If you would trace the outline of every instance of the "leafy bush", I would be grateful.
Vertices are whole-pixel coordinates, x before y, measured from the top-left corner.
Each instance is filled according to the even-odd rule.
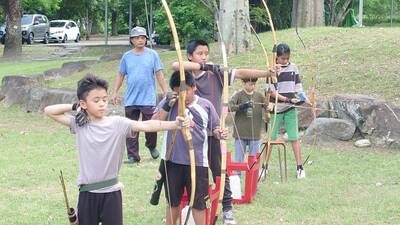
[[[214,28],[213,21],[214,17],[206,7],[201,3],[196,1],[186,0],[182,0],[178,1],[170,1],[169,6],[173,15],[174,20],[180,40],[183,44],[185,44],[192,39],[202,39],[207,41],[212,40],[214,32]],[[170,26],[168,22],[167,16],[163,8],[158,8],[155,12],[155,27],[156,31],[159,35],[161,44],[169,44],[173,42],[173,39]]]

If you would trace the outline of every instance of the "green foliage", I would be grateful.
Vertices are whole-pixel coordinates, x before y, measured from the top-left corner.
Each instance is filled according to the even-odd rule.
[[[282,29],[291,28],[291,14],[292,10],[293,0],[281,0],[279,1],[266,1],[271,13],[272,19],[274,26],[276,30]],[[264,6],[261,1],[253,1],[254,3],[250,5],[250,17],[252,24],[257,31],[267,31],[271,30],[268,19],[268,15]]]
[[[255,7],[250,7],[250,20],[252,24],[252,25],[257,32],[261,31],[265,31],[267,26],[269,26],[268,17],[265,8],[258,7],[254,6]]]
[[[21,5],[24,14],[40,13],[49,16],[47,17],[52,17],[57,11],[59,9],[59,5],[61,1],[62,0],[23,0],[21,1]]]
[[[385,22],[390,22],[391,4],[391,0],[384,1],[378,0],[365,0],[364,7],[364,13],[363,24],[367,26]],[[400,0],[394,0],[394,15],[399,15],[400,5]],[[395,21],[399,21],[399,17],[395,17],[394,19]]]
[[[5,15],[2,4],[0,4],[0,25],[2,25],[5,21]]]
[[[206,7],[202,3],[189,0],[183,0],[179,1],[175,0],[176,1],[169,1],[169,6],[171,10],[181,42],[186,43],[190,40],[195,38],[207,40],[211,40],[213,36],[213,21],[214,17]],[[163,44],[167,44],[173,42],[171,30],[167,18],[167,16],[163,8],[158,8],[155,12],[155,22],[156,30],[160,35],[160,40]]]

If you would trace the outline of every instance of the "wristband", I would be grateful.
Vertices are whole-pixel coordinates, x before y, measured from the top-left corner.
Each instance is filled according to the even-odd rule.
[[[164,111],[169,112],[171,108],[168,103],[167,101],[163,104],[162,108]]]
[[[200,70],[203,71],[204,71],[205,64],[204,63],[200,63]]]

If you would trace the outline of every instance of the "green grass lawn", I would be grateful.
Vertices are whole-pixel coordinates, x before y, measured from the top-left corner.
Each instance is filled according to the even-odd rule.
[[[240,225],[290,224],[400,224],[400,152],[377,149],[356,149],[349,145],[333,145],[329,147],[320,147],[303,145],[302,149],[304,157],[310,154],[312,163],[305,165],[307,178],[303,180],[296,180],[294,158],[289,146],[288,158],[289,166],[289,176],[288,183],[280,183],[276,151],[273,153],[270,165],[270,174],[265,183],[260,183],[256,199],[251,204],[235,206],[235,214]],[[76,185],[78,166],[74,138],[66,128],[37,113],[25,113],[17,107],[6,108],[0,105],[0,210],[1,224],[31,225],[42,224],[53,225],[68,224],[63,196],[58,178],[59,171],[63,170],[71,203],[76,206],[78,191]],[[299,65],[306,88],[311,85],[311,77],[316,73],[318,77],[318,96],[325,97],[340,93],[350,93],[365,94],[389,100],[399,105],[400,67],[400,28],[375,28],[349,29],[329,27],[298,29],[307,46],[306,50],[302,47],[293,29],[278,32],[279,41],[286,42],[292,47],[292,61]],[[139,166],[122,165],[120,179],[124,184],[123,196],[124,218],[125,224],[134,225],[149,225],[162,224],[165,206],[164,200],[156,207],[150,205],[149,201],[158,160],[152,160],[145,146],[142,133],[140,137],[142,162]],[[86,70],[58,80],[47,82],[47,87],[76,89],[76,82],[89,71],[106,78],[112,84],[118,72],[118,60],[96,64]],[[5,75],[24,74],[29,75],[42,72],[47,69],[60,67],[65,60],[52,60],[54,61],[20,62],[0,61],[0,78]],[[256,41],[251,52],[229,57],[230,67],[265,68],[263,54]],[[66,60],[98,58],[100,54],[122,52],[126,49],[97,49],[88,50]],[[174,51],[160,51],[160,55],[165,66],[165,73],[167,81],[171,72],[170,64],[177,59]],[[211,44],[211,60],[217,63],[222,61],[218,44]],[[272,46],[270,33],[264,33],[260,36],[269,50]],[[51,54],[52,50],[45,48],[39,51],[39,55]],[[240,88],[240,81],[231,87],[231,92]],[[229,149],[233,149],[233,140],[229,139],[228,144]],[[160,132],[158,147],[162,145],[162,136]],[[30,47],[28,55],[35,53]],[[258,82],[260,89],[263,82]]]
[[[271,172],[265,183],[260,183],[257,197],[251,204],[235,206],[235,214],[241,224],[255,225],[274,224],[397,224],[400,220],[400,189],[399,185],[400,179],[400,153],[378,150],[360,150],[349,147],[329,148],[303,146],[303,156],[310,154],[312,163],[305,166],[308,178],[296,181],[294,160],[291,151],[289,151],[289,174],[288,183],[280,184],[276,152],[273,155],[270,166]],[[0,213],[4,224],[55,224],[67,224],[62,192],[58,179],[59,171],[63,169],[71,204],[76,205],[78,192],[75,184],[78,171],[74,139],[66,127],[59,125],[40,114],[32,113],[28,114],[15,107],[9,108],[0,107],[0,178]],[[141,152],[144,161],[138,166],[122,165],[120,179],[124,184],[123,196],[124,218],[125,224],[147,225],[162,224],[165,205],[163,199],[158,207],[148,204],[158,161],[151,160],[146,148],[142,147]],[[229,140],[229,148],[232,149],[232,140]],[[143,135],[141,135],[141,146],[143,146]],[[159,148],[161,144],[161,136],[158,140]]]

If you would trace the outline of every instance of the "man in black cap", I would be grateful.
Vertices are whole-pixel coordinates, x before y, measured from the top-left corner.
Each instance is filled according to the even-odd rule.
[[[166,95],[168,88],[162,71],[163,66],[157,52],[146,47],[148,36],[145,28],[136,26],[130,31],[130,42],[133,48],[125,53],[120,61],[119,74],[116,78],[113,91],[112,100],[113,104],[116,104],[118,97],[118,91],[126,77],[126,87],[124,99],[125,115],[132,120],[138,120],[141,114],[143,121],[148,120],[152,117],[156,103],[156,79],[163,92]],[[138,137],[140,133],[136,133],[132,138],[127,138],[127,144],[128,160],[124,162],[131,164],[140,162]],[[159,153],[156,148],[157,133],[145,133],[146,141],[145,145],[150,151],[152,158],[155,159],[159,157]]]

